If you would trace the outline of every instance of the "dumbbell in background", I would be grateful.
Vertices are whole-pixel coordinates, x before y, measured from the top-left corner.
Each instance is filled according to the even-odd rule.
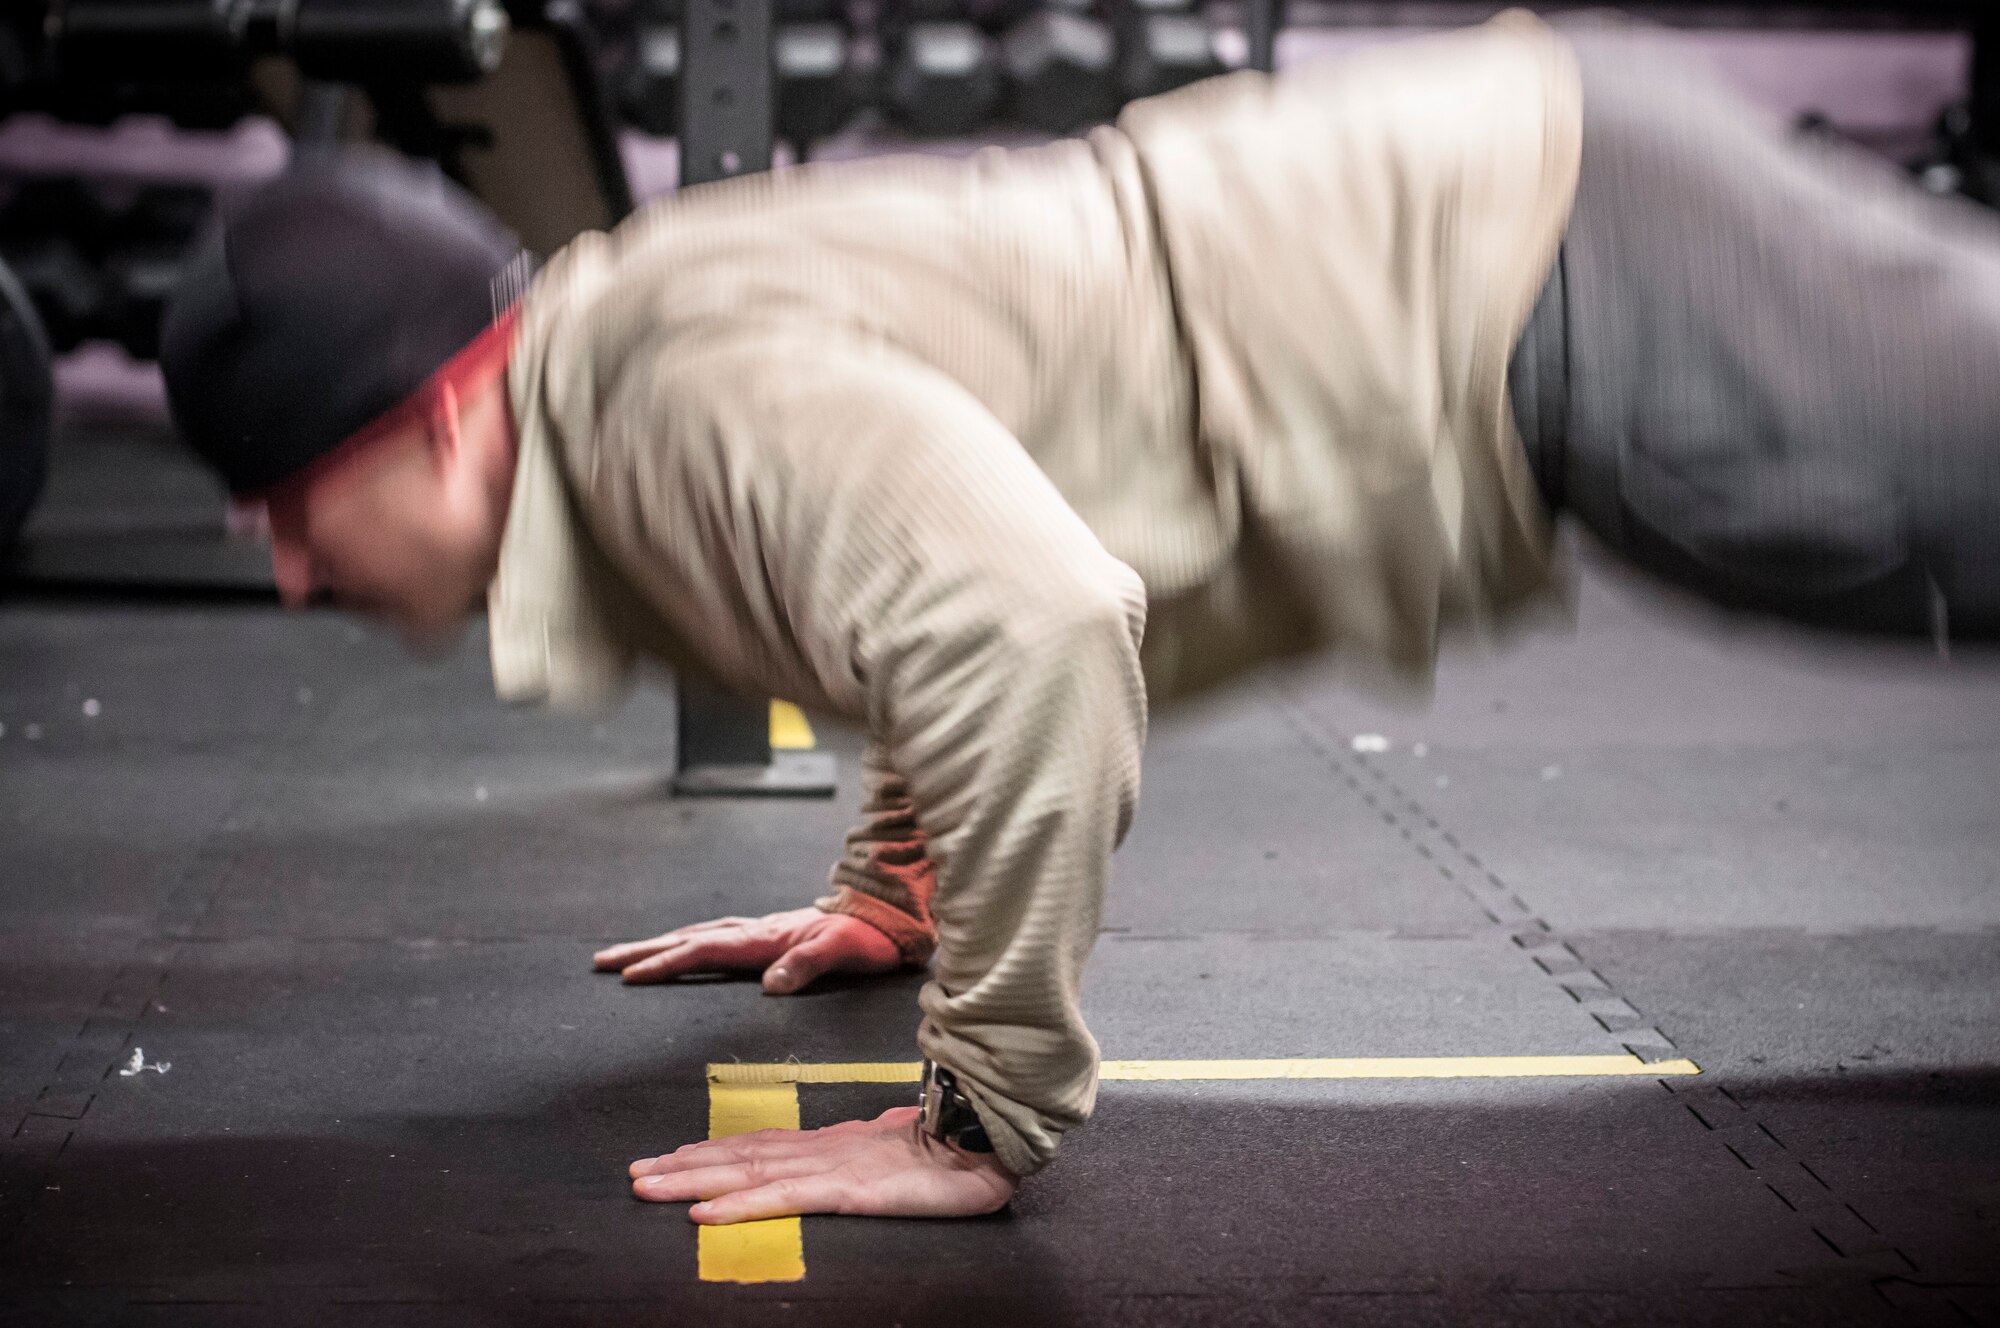
[[[183,129],[228,131],[262,109],[242,70],[218,68],[161,53],[156,45],[139,67],[106,72],[65,69],[46,38],[50,8],[46,0],[0,0],[0,117],[22,111],[45,113],[67,123],[107,126],[130,114],[161,115]],[[216,6],[180,5],[177,11],[198,16]],[[162,13],[177,8],[160,4]]]
[[[1001,120],[1058,135],[1110,120],[1128,100],[1160,93],[1224,72],[1210,18],[1194,0],[889,0],[878,21],[882,63],[878,83],[883,108],[895,121],[920,134],[959,137]]]
[[[200,184],[126,182],[59,176],[32,176],[0,181],[0,251],[42,318],[52,349],[61,354],[90,339],[115,340],[136,359],[157,357],[160,319],[190,245],[212,206],[212,190]]]
[[[1009,88],[1008,117],[1021,125],[1054,133],[1065,133],[1113,118],[1127,101],[1160,94],[1227,71],[1216,49],[1214,25],[1195,0],[1053,0],[1030,8],[1012,22],[1000,38],[1001,57]]]
[[[845,126],[859,109],[873,103],[902,128],[929,137],[962,137],[1001,123],[1059,134],[1111,119],[1127,100],[1156,94],[1226,71],[1215,47],[1214,24],[1196,0],[879,0],[777,0],[774,44],[779,136],[802,151]],[[672,135],[678,118],[680,47],[678,0],[593,0],[593,12],[606,44],[609,77],[625,120],[646,133]]]

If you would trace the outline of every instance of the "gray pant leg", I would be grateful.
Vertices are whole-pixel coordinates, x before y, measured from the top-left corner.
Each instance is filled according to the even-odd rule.
[[[1864,629],[1929,630],[1941,601],[1955,634],[2000,630],[2000,220],[1970,205],[1928,197],[1888,167],[1841,148],[1795,141],[1771,115],[1746,103],[1656,30],[1571,27],[1584,79],[1583,153],[1578,195],[1559,266],[1517,350],[1510,383],[1548,494],[1639,565],[1723,601]]]

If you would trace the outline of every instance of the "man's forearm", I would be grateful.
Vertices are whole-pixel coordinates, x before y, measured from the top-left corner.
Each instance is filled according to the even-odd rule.
[[[940,725],[939,730],[967,735],[963,745],[934,746],[909,768],[926,824],[939,826],[930,849],[939,866],[937,976],[921,993],[920,1049],[954,1075],[977,1110],[1000,1159],[1013,1174],[1029,1175],[1050,1161],[1065,1131],[1084,1121],[1094,1105],[1098,1050],[1082,1018],[1079,998],[1084,964],[1096,938],[1112,855],[1136,807],[1146,708],[1136,649],[1143,604],[1132,584],[1108,574],[1102,583],[1071,587],[1060,604],[1047,605],[953,701],[969,722]]]

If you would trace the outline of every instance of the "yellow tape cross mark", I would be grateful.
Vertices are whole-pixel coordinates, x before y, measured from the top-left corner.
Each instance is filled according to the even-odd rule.
[[[1657,1077],[1699,1075],[1700,1068],[1685,1058],[1648,1063],[1631,1054],[1593,1055],[1104,1061],[1100,1077],[1106,1081],[1198,1081],[1578,1077]],[[919,1082],[922,1066],[916,1062],[817,1064],[791,1062],[776,1064],[709,1064],[710,1138],[769,1128],[799,1128],[799,1084]],[[748,1283],[802,1280],[805,1274],[800,1219],[790,1218],[699,1229],[700,1280]]]
[[[700,1280],[745,1283],[802,1280],[805,1274],[800,1220],[794,1217],[699,1228],[698,1261]],[[798,1091],[794,1083],[776,1082],[735,1084],[719,1083],[711,1076],[709,1095],[709,1137],[713,1139],[770,1128],[800,1128]]]

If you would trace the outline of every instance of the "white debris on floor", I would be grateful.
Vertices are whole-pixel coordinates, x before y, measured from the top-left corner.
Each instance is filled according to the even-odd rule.
[[[1386,736],[1378,734],[1358,734],[1351,739],[1351,749],[1357,753],[1382,753],[1389,750],[1390,742]]]
[[[92,698],[84,700],[81,709],[85,718],[95,718],[100,716],[102,712],[102,706],[99,700]]]
[[[143,1048],[135,1046],[126,1062],[119,1070],[121,1077],[132,1077],[148,1070],[161,1074],[168,1072],[172,1067],[170,1062],[159,1061],[147,1062],[144,1057]]]

